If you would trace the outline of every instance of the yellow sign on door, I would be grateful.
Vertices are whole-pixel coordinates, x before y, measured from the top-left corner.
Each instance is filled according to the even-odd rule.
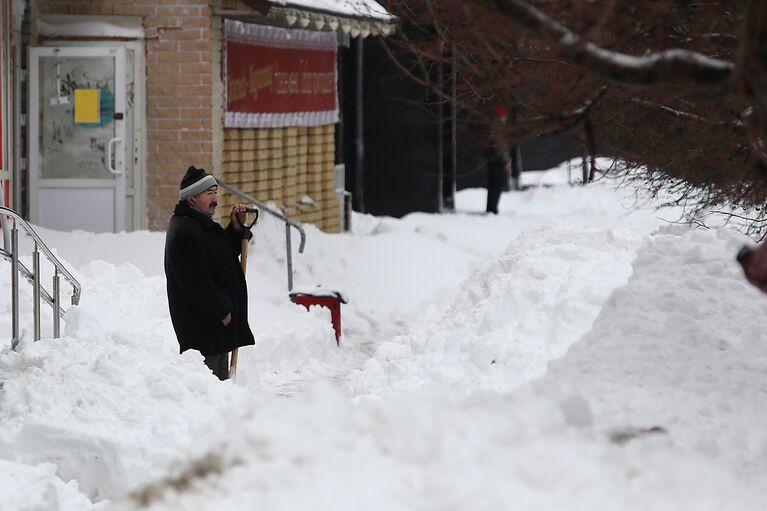
[[[74,121],[76,124],[99,123],[100,119],[99,111],[100,93],[100,89],[75,89],[74,94]]]

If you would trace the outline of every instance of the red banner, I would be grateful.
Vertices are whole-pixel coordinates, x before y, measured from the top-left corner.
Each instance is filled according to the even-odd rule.
[[[6,20],[2,18],[0,21],[0,171],[5,170],[3,155],[3,151],[5,143],[4,134],[4,128],[5,130],[3,111],[5,103],[5,95],[7,92],[5,86],[5,54],[6,50],[5,45],[6,43],[5,28]],[[3,12],[3,18],[5,17],[5,12]]]
[[[11,158],[12,154],[13,132],[12,128],[13,124],[12,113],[11,61],[10,44],[11,25],[10,6],[7,1],[1,5],[2,13],[0,20],[0,195],[0,206],[11,207],[11,200],[12,190],[10,169],[12,165]]]
[[[337,123],[339,119],[337,93],[337,40],[334,32],[319,32],[304,30],[291,30],[261,25],[247,24],[227,19],[225,24],[226,76],[226,127],[263,127],[312,126]]]

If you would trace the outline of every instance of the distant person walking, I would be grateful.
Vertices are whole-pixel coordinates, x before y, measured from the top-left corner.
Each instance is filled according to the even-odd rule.
[[[218,186],[215,178],[203,169],[190,166],[180,183],[180,199],[171,218],[166,237],[164,261],[170,314],[181,352],[191,349],[199,351],[204,357],[205,363],[221,381],[229,377],[229,352],[238,347],[254,344],[254,338],[247,321],[247,291],[245,278],[238,259],[241,249],[241,232],[245,217],[246,205],[236,204],[230,214],[230,224],[224,229],[213,219],[218,203]]]
[[[509,173],[511,169],[511,164],[509,156],[510,148],[505,136],[506,110],[502,107],[498,106],[493,109],[493,113],[497,121],[489,129],[489,144],[486,149],[487,180],[487,198],[486,213],[498,214],[498,205],[502,191],[507,190],[509,185]]]

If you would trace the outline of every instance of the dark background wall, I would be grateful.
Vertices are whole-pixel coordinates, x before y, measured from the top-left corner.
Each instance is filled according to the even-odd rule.
[[[402,216],[413,211],[436,212],[438,205],[438,180],[439,156],[437,108],[433,98],[426,89],[403,74],[391,61],[378,40],[372,39],[364,41],[362,80],[363,84],[364,182],[364,211],[377,215]],[[341,104],[343,120],[343,160],[346,164],[346,189],[353,192],[355,183],[354,161],[355,103],[353,94],[356,72],[354,41],[351,48],[341,48],[339,54],[339,64],[341,68]],[[481,134],[474,128],[458,124],[457,132],[457,189],[486,186],[486,177]],[[563,136],[534,140],[522,146],[523,169],[528,170],[547,169],[582,153],[576,140]],[[443,131],[443,164],[447,190],[451,187],[450,121],[446,120]]]
[[[365,211],[377,215],[401,216],[413,211],[437,211],[437,129],[435,116],[426,110],[428,91],[399,72],[376,40],[364,44],[363,68],[364,198]],[[354,162],[355,158],[354,133],[356,126],[355,105],[353,93],[356,65],[353,48],[344,50],[339,54],[343,69],[343,96],[341,101],[344,130],[344,161],[346,165],[346,189],[353,192],[355,184]]]

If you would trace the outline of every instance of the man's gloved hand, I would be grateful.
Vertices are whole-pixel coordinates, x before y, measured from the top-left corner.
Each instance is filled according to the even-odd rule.
[[[246,220],[246,216],[247,204],[239,203],[234,205],[230,214],[230,220],[233,227],[237,230],[241,230]]]

